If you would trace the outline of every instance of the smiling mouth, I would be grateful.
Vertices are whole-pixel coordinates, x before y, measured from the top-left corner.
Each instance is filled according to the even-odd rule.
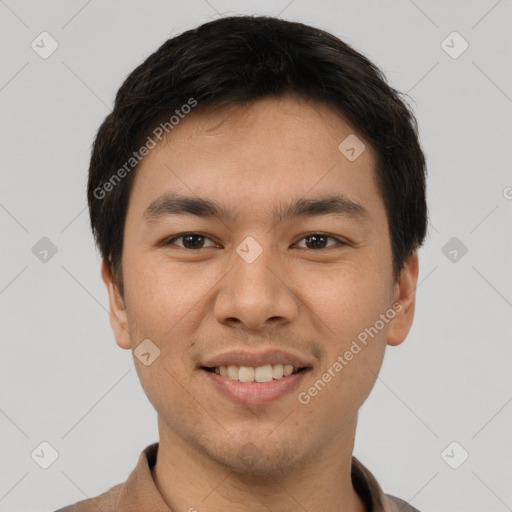
[[[308,369],[308,367],[299,368],[288,364],[268,364],[259,367],[239,366],[234,365],[213,367],[202,367],[203,370],[213,373],[230,380],[248,383],[252,382],[261,383],[270,382],[274,380],[284,379],[290,376]]]

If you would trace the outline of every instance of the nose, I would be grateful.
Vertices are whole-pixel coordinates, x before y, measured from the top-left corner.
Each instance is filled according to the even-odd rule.
[[[290,273],[285,270],[283,262],[279,260],[278,255],[271,253],[271,249],[265,248],[259,257],[251,263],[234,253],[233,266],[221,281],[219,290],[215,299],[214,314],[218,322],[227,325],[243,324],[247,329],[260,330],[291,322],[297,317],[299,309],[299,302],[293,291],[293,285],[290,281]]]

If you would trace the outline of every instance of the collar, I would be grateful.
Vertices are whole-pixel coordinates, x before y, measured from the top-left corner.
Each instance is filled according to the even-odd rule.
[[[157,442],[146,447],[140,455],[136,466],[132,471],[125,483],[116,486],[116,492],[112,496],[112,503],[116,510],[122,510],[128,512],[144,510],[146,512],[172,512],[165,502],[154,482],[151,471],[156,462],[157,458],[159,443]],[[354,487],[366,506],[367,512],[393,512],[394,508],[392,503],[384,493],[374,476],[357,458],[353,456],[351,474]]]

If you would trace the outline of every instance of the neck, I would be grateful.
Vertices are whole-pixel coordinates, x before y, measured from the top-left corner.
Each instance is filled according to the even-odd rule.
[[[343,430],[330,444],[323,446],[321,450],[315,447],[297,462],[286,467],[272,468],[256,473],[249,471],[237,472],[209,457],[201,447],[186,441],[174,432],[159,418],[159,428],[160,438],[157,461],[152,471],[154,482],[170,509],[174,512],[207,510],[213,512],[233,512],[241,510],[248,512],[261,512],[271,510],[283,512],[295,512],[300,509],[315,512],[330,510],[337,512],[365,512],[364,504],[353,488],[351,477],[352,452],[355,434],[356,416],[352,424]]]

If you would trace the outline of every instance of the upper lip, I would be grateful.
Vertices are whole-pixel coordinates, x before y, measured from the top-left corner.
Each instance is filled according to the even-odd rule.
[[[312,366],[306,359],[288,352],[277,350],[269,350],[262,352],[254,353],[240,350],[238,351],[232,351],[217,355],[205,360],[202,366],[209,368],[234,365],[238,366],[257,367],[269,364],[289,364],[299,368],[310,367]]]

